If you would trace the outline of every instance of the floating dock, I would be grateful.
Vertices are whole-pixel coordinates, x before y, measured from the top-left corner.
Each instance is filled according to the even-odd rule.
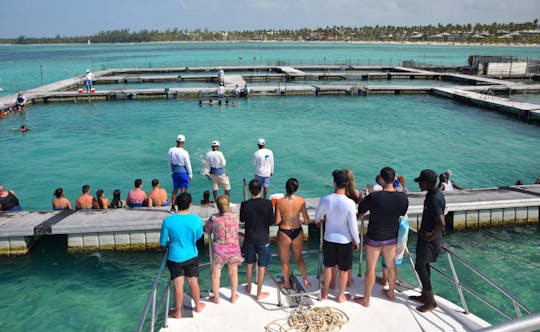
[[[540,120],[540,105],[529,103],[514,102],[506,98],[494,97],[498,94],[527,93],[540,93],[540,84],[526,84],[481,76],[421,70],[399,66],[302,65],[304,66],[233,66],[223,67],[225,73],[224,80],[227,98],[232,98],[234,94],[233,90],[236,85],[243,87],[248,83],[259,82],[269,83],[264,85],[251,86],[251,96],[316,96],[335,95],[364,96],[384,94],[429,94],[440,97],[450,98],[459,102],[494,110],[514,114],[525,121]],[[29,104],[34,103],[61,102],[81,102],[167,98],[217,98],[218,67],[179,67],[175,68],[136,68],[103,70],[95,73],[95,82],[99,89],[94,93],[81,92],[84,85],[84,76],[78,76],[49,84],[25,92]],[[434,80],[434,85],[419,86],[411,85],[381,85],[363,84],[364,81],[399,80]],[[111,84],[141,84],[143,83],[161,83],[163,87],[148,89],[128,89],[124,88],[102,89]],[[167,83],[180,84],[184,82],[207,82],[209,87],[166,87]],[[8,109],[14,106],[15,95],[0,97],[0,110]],[[439,81],[454,82],[459,85],[449,87],[439,87]],[[340,81],[340,84],[328,84],[333,81]],[[309,84],[302,85],[302,81],[310,81]],[[351,84],[341,84],[350,80]],[[312,81],[321,81],[320,85]]]
[[[0,212],[0,255],[22,255],[27,253],[33,244],[40,236],[57,235],[66,235],[69,249],[74,250],[141,250],[159,247],[159,234],[163,218],[169,215],[168,208],[147,208],[133,209],[120,209],[69,211],[42,211]],[[540,215],[540,185],[454,191],[445,193],[447,205],[446,221],[449,229],[458,230],[517,225],[538,224]],[[408,215],[411,227],[418,228],[420,224],[425,193],[408,193],[409,205]],[[218,210],[214,204],[206,206],[193,206],[192,213],[198,214],[205,221]],[[314,219],[315,211],[320,198],[307,198],[306,203],[310,219]],[[273,226],[271,230],[271,238],[277,235],[277,227]],[[238,211],[240,204],[232,204],[232,211]],[[308,233],[308,228],[304,225],[305,237]]]

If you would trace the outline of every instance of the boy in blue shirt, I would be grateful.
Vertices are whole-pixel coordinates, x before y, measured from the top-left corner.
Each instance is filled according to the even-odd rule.
[[[164,218],[162,225],[160,236],[160,245],[163,247],[168,247],[168,259],[166,263],[171,275],[175,290],[174,293],[176,305],[176,310],[170,314],[175,318],[181,318],[183,295],[184,275],[186,278],[191,291],[191,296],[195,303],[195,311],[200,312],[206,305],[200,302],[200,290],[198,282],[198,277],[199,273],[198,268],[199,261],[196,243],[199,238],[203,235],[203,223],[199,216],[190,213],[192,199],[190,193],[184,192],[179,195],[176,201],[179,212]]]

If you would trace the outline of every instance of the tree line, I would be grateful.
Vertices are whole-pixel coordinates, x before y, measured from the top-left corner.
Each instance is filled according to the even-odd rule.
[[[540,44],[540,32],[537,18],[533,21],[520,23],[460,24],[409,26],[374,26],[352,27],[340,26],[294,29],[268,29],[237,31],[210,31],[206,29],[199,29],[189,30],[185,29],[149,30],[132,31],[126,29],[103,31],[94,35],[82,36],[28,37],[23,35],[16,38],[0,39],[0,43],[11,44],[43,44],[66,43],[125,43],[178,41],[320,41],[384,41],[407,42],[429,42],[498,43],[517,43]]]

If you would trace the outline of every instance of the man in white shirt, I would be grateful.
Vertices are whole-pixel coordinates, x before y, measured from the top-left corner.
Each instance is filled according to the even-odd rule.
[[[268,195],[268,189],[270,182],[270,177],[272,177],[274,172],[274,161],[273,152],[265,147],[265,141],[262,137],[257,140],[257,144],[260,149],[254,153],[252,160],[253,165],[256,167],[255,172],[255,178],[262,184],[263,188],[263,198],[266,199]]]
[[[85,79],[86,91],[89,92],[90,92],[93,87],[93,83],[94,75],[95,74],[91,73],[89,69],[87,69],[85,75]]]
[[[342,170],[335,170],[333,173],[335,193],[322,197],[317,208],[315,218],[315,224],[320,225],[321,219],[326,215],[323,246],[324,272],[322,298],[327,300],[332,276],[333,267],[337,265],[342,272],[339,278],[339,291],[336,301],[339,303],[350,299],[350,294],[345,294],[345,289],[347,282],[348,275],[347,271],[352,268],[352,257],[353,249],[358,251],[360,242],[357,223],[355,203],[344,194],[348,183],[348,177]]]
[[[217,196],[219,187],[223,187],[225,194],[230,197],[230,182],[228,177],[225,172],[226,160],[223,154],[220,150],[220,141],[214,140],[211,145],[212,151],[207,152],[205,160],[206,165],[209,169],[210,176],[212,180],[213,186],[213,193],[214,201],[217,201]]]
[[[183,147],[185,142],[185,136],[180,134],[177,138],[175,147],[171,147],[168,152],[168,159],[169,167],[172,173],[173,189],[171,200],[171,211],[176,211],[175,206],[178,189],[185,193],[192,179],[192,171],[189,154]]]

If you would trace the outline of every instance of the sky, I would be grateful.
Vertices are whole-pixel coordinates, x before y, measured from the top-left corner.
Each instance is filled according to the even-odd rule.
[[[0,0],[0,11],[3,15],[0,21],[0,38],[12,38],[20,36],[33,37],[75,36],[92,35],[102,31],[121,29],[136,31],[146,29],[151,30],[182,29],[193,30],[198,28],[213,31],[233,31],[264,29],[286,29],[311,28],[331,26],[359,26],[391,25],[402,26],[447,24],[528,22],[540,17],[540,0],[454,0],[450,1],[432,0],[235,0],[29,0]]]

